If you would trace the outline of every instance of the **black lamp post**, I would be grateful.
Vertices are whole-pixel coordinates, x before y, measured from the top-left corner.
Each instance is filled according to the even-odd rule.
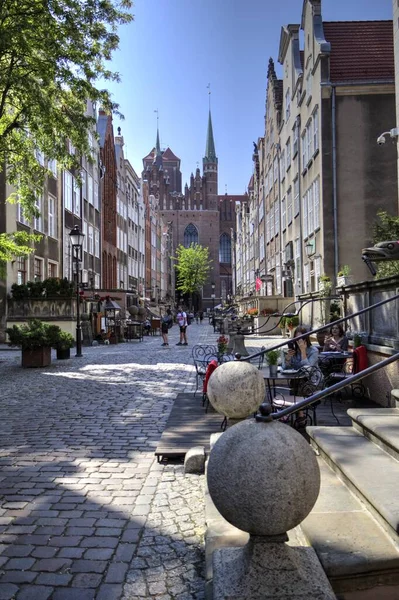
[[[82,334],[80,316],[80,274],[81,272],[80,263],[82,259],[82,254],[84,234],[80,231],[79,226],[75,226],[71,231],[69,235],[71,240],[72,250],[72,260],[75,265],[76,279],[76,291],[77,311],[76,334],[76,357],[82,357]]]
[[[211,284],[212,292],[211,296],[212,302],[212,321],[214,333],[215,333],[216,322],[215,317],[214,311],[215,301],[215,283],[212,282]]]

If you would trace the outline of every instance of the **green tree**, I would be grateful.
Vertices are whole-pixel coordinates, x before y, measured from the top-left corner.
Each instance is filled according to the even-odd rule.
[[[373,243],[375,244],[382,241],[399,240],[399,217],[390,215],[384,211],[379,211],[377,214],[377,220],[374,224],[373,229]],[[395,275],[399,275],[399,261],[394,261],[380,262],[376,261],[375,265],[377,272],[376,276],[378,279]]]
[[[185,294],[189,294],[191,307],[192,294],[198,291],[207,282],[211,261],[209,257],[209,249],[198,244],[193,243],[187,248],[180,244],[177,248],[175,258],[177,275],[176,288]]]
[[[35,197],[42,192],[48,170],[43,157],[57,160],[59,165],[70,169],[79,167],[79,155],[91,156],[89,133],[95,131],[95,118],[85,114],[88,99],[101,105],[107,111],[118,112],[118,106],[112,101],[109,92],[99,86],[99,80],[118,80],[119,76],[108,68],[107,64],[119,42],[117,31],[119,25],[130,21],[133,17],[129,12],[132,0],[0,0],[0,169],[5,169],[6,180],[16,191],[7,199],[12,202],[20,201],[27,219],[35,215]],[[21,240],[18,236],[1,234],[0,239],[0,257],[8,257],[10,253],[21,254],[21,249],[28,250],[27,242],[34,242],[34,238]],[[68,140],[76,151],[68,149]]]

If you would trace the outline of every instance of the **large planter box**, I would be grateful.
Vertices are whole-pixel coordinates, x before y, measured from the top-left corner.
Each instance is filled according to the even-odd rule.
[[[281,329],[277,325],[281,317],[267,316],[259,316],[254,318],[254,322],[255,334],[264,335],[281,335]]]
[[[51,347],[43,347],[33,350],[22,350],[22,367],[26,368],[39,367],[45,367],[51,364]]]

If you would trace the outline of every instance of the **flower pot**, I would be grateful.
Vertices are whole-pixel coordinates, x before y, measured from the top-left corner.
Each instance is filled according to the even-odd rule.
[[[31,350],[25,349],[22,350],[22,367],[26,368],[30,368],[45,367],[51,364],[51,347],[42,347],[35,349]]]
[[[278,366],[276,365],[269,365],[269,371],[270,377],[277,377],[277,372]]]
[[[60,360],[67,359],[71,358],[70,357],[70,348],[66,348],[68,349],[57,349],[56,352],[56,358]]]

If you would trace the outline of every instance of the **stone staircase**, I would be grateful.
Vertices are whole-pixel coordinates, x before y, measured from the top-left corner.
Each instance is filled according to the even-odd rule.
[[[342,600],[399,600],[399,408],[382,408],[378,409],[351,409],[347,411],[352,421],[352,427],[308,427],[307,431],[312,445],[318,455],[322,478],[322,485],[318,501],[310,514],[300,526],[307,542],[314,548],[338,598]]]

